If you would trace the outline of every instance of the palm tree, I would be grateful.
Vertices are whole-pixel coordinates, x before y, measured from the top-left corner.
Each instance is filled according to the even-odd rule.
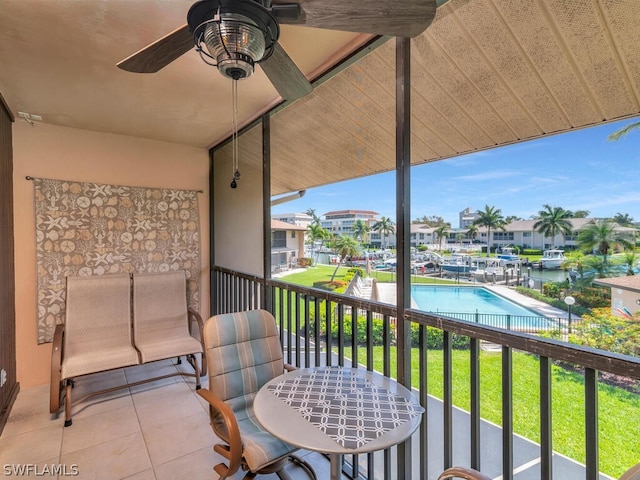
[[[368,243],[368,237],[370,229],[369,225],[361,219],[357,219],[353,225],[353,237],[363,243]]]
[[[558,233],[562,233],[564,239],[565,237],[572,232],[572,223],[567,219],[571,217],[571,212],[569,212],[560,207],[552,207],[547,204],[543,205],[543,210],[539,211],[539,220],[534,223],[533,229],[539,232],[545,237],[551,237],[552,244],[552,248],[555,248],[555,238]]]
[[[340,260],[337,265],[335,269],[331,278],[331,281],[333,281],[336,275],[339,268],[347,257],[354,256],[359,252],[359,246],[356,240],[352,237],[348,235],[341,235],[335,240],[334,244],[334,248],[340,256]]]
[[[608,138],[611,141],[616,141],[625,136],[633,130],[636,129],[640,129],[640,122],[634,122],[611,134]]]
[[[312,247],[312,251],[316,241],[321,241],[319,249],[321,249],[325,241],[329,238],[330,234],[327,230],[321,227],[319,223],[311,223],[307,228],[307,241]],[[316,264],[318,259],[318,253],[316,256]]]
[[[578,243],[580,247],[589,250],[597,249],[598,253],[603,256],[603,262],[606,267],[607,264],[607,257],[611,249],[631,249],[633,245],[632,241],[624,234],[616,230],[617,224],[609,220],[597,220],[584,226],[578,233]]]
[[[447,237],[449,232],[450,226],[449,224],[444,224],[440,226],[434,231],[434,234],[438,237],[439,241],[439,250],[442,250],[442,242],[443,238]]]
[[[320,223],[320,218],[317,216],[316,211],[315,209],[311,208],[307,209],[304,213],[312,217],[312,224],[316,224],[319,225]]]
[[[567,255],[566,261],[562,264],[562,268],[568,268],[575,269],[578,273],[578,275],[582,278],[584,275],[586,261],[586,257],[583,252],[579,251],[574,251]]]
[[[472,242],[477,237],[478,231],[478,226],[474,224],[473,224],[469,226],[466,233],[468,238],[472,240]]]
[[[638,265],[639,257],[635,251],[631,250],[624,252],[623,257],[623,262],[627,268],[627,276],[635,275],[634,268]]]
[[[500,209],[492,206],[485,205],[484,211],[478,210],[476,213],[478,217],[474,222],[473,225],[485,226],[487,229],[488,240],[487,238],[487,257],[490,257],[491,245],[491,229],[500,229],[504,230],[505,221]]]
[[[393,221],[388,217],[382,216],[380,220],[374,223],[372,227],[372,230],[379,233],[385,237],[388,237],[389,234],[395,233],[395,225]]]
[[[612,219],[612,221],[616,222],[618,225],[622,226],[633,227],[634,221],[633,217],[626,213],[624,214],[617,212]]]

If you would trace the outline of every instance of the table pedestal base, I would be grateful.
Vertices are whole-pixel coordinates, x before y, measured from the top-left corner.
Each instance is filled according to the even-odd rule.
[[[342,476],[342,472],[343,454],[330,454],[330,462],[331,466],[330,475],[331,480],[341,480]]]

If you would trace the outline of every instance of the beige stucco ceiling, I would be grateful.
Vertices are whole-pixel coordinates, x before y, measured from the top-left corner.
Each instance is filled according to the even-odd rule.
[[[155,74],[134,74],[117,69],[116,63],[186,23],[186,14],[194,0],[0,0],[0,91],[15,116],[23,112],[42,116],[44,122],[76,128],[115,133],[205,147],[227,136],[231,130],[231,82],[201,60],[195,51],[189,52]],[[300,27],[282,26],[281,44],[307,77],[311,79],[368,39],[367,35]],[[280,97],[261,70],[257,68],[254,76],[239,83],[239,116],[241,124],[280,102]]]

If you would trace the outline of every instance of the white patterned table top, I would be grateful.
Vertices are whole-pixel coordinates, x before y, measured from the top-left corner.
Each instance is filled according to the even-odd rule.
[[[424,409],[417,403],[409,391],[392,380],[365,370],[340,367],[321,367],[294,371],[276,378],[262,388],[254,404],[257,418],[268,431],[284,440],[299,446],[319,451],[353,453],[374,450],[398,443],[407,438],[417,427]],[[311,447],[313,439],[306,439],[303,446],[294,440],[300,438],[301,419],[335,442],[336,447],[332,450]],[[270,402],[273,415],[260,409],[263,398],[276,399],[278,403]],[[387,446],[380,447],[381,442]]]

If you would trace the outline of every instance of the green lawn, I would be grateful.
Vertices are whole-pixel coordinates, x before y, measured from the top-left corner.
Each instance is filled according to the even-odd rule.
[[[281,277],[280,280],[291,283],[303,286],[312,287],[315,282],[329,280],[335,269],[335,266],[325,265],[319,265],[307,268],[305,271],[294,273]],[[391,272],[372,271],[371,276],[380,282],[396,282],[396,274]],[[412,283],[455,283],[455,281],[419,276],[412,276]],[[340,267],[335,278],[340,281],[345,275],[350,267]]]
[[[600,384],[598,400],[599,410],[599,430],[600,470],[616,478],[640,460],[640,396],[616,387]],[[584,464],[585,459],[584,390],[584,377],[554,365],[552,369],[553,449]],[[513,352],[513,388],[514,432],[539,444],[539,362],[536,357],[520,352]],[[480,365],[481,417],[501,426],[501,353],[484,352],[480,353]],[[470,407],[470,368],[469,351],[453,350],[453,391],[454,405],[468,411]],[[430,350],[428,354],[428,389],[430,394],[438,398],[443,398],[442,370],[443,366],[442,351]],[[412,386],[419,386],[418,349],[412,349]],[[374,369],[382,371],[382,347],[374,347]],[[391,348],[391,372],[395,371],[395,348]],[[366,350],[363,346],[359,351],[359,359],[366,359]],[[350,349],[345,349],[345,356],[350,358]]]
[[[622,389],[599,384],[599,428],[600,470],[617,478],[628,468],[640,460],[640,395],[629,393]],[[584,411],[584,377],[554,365],[552,369],[553,377],[553,450],[584,463],[585,438]],[[539,363],[536,357],[523,353],[513,352],[513,386],[514,432],[539,443]],[[501,426],[501,353],[481,352],[480,368],[481,378],[481,417]],[[455,350],[453,354],[453,381],[454,405],[469,411],[470,368],[469,352]],[[329,279],[336,267],[319,265],[281,278],[287,282],[311,287],[314,282]],[[442,351],[432,350],[428,352],[428,388],[431,395],[442,399]],[[418,352],[415,348],[412,352],[412,385],[419,385]],[[375,370],[382,371],[382,347],[374,347]],[[376,272],[380,281],[395,281],[395,275],[388,272]],[[440,280],[424,277],[413,277],[412,282],[433,282]],[[395,348],[391,348],[391,372],[395,371]],[[347,273],[348,267],[341,267],[335,278],[340,279]],[[366,350],[362,347],[359,352],[359,359],[366,359]],[[345,356],[350,358],[350,350],[345,348]]]

